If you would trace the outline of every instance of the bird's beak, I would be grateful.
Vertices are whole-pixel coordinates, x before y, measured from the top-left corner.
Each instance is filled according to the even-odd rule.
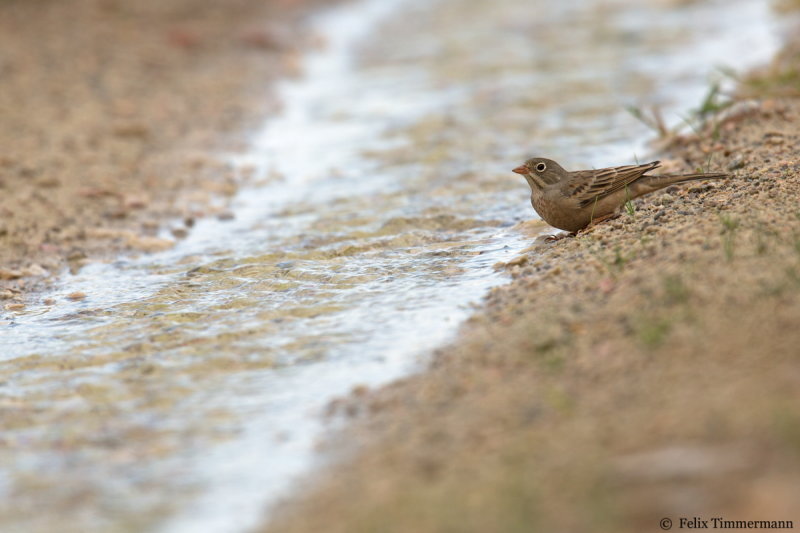
[[[513,169],[513,172],[518,174],[525,175],[528,173],[528,168],[523,165]]]

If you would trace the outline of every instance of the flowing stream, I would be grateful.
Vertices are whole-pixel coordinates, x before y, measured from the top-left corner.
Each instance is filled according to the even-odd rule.
[[[702,99],[718,65],[744,69],[768,60],[780,43],[776,22],[765,3],[757,0],[677,2],[482,0],[363,0],[332,8],[313,21],[328,45],[305,58],[303,78],[278,87],[285,109],[256,135],[248,152],[229,156],[233,166],[255,168],[258,185],[242,190],[235,200],[233,221],[203,220],[169,252],[89,266],[67,276],[51,297],[57,302],[3,315],[0,333],[0,531],[99,531],[242,532],[264,520],[270,506],[289,493],[292,481],[315,465],[314,445],[324,434],[323,410],[330,400],[360,386],[375,387],[422,368],[431,349],[453,339],[457,328],[491,287],[507,280],[493,265],[514,258],[546,227],[521,223],[534,218],[525,181],[509,171],[530,155],[550,156],[570,168],[632,163],[652,133],[625,112],[626,105],[660,105],[671,122]],[[75,303],[64,297],[75,290],[88,294]]]

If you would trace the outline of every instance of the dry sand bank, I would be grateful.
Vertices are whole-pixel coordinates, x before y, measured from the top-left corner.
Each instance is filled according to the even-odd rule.
[[[510,267],[514,282],[491,292],[484,309],[463,326],[459,341],[437,353],[428,371],[377,391],[360,391],[332,406],[332,411],[353,416],[353,426],[328,446],[341,463],[299,489],[300,501],[286,506],[266,532],[405,532],[658,531],[661,518],[693,517],[756,520],[800,520],[800,222],[800,101],[797,97],[738,104],[716,129],[712,123],[698,136],[674,143],[664,155],[670,171],[691,171],[708,166],[735,174],[727,181],[672,188],[637,202],[635,210],[578,237],[538,246]],[[797,94],[798,55],[789,50],[770,74],[746,85],[760,96]]]
[[[214,200],[232,195],[244,176],[214,154],[239,148],[245,134],[279,105],[267,97],[270,80],[296,72],[298,51],[311,43],[298,24],[310,6],[324,3],[320,0],[238,0],[219,2],[207,0],[147,1],[88,0],[31,2],[13,0],[0,3],[0,72],[3,82],[0,106],[0,294],[12,308],[22,306],[34,288],[43,286],[66,265],[77,267],[88,259],[113,257],[123,251],[148,252],[170,247],[173,240],[183,236],[197,217],[220,214],[225,204]],[[175,221],[169,239],[156,237],[158,230],[169,220]]]

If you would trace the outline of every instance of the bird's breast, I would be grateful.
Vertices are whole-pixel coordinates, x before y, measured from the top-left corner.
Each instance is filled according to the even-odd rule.
[[[589,214],[562,196],[553,199],[550,195],[532,193],[531,198],[531,203],[534,209],[541,218],[550,225],[556,228],[572,232],[574,232],[586,226],[589,222]]]

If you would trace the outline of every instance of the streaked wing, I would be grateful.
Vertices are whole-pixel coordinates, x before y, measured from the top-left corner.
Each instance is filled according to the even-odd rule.
[[[561,191],[564,195],[578,201],[580,207],[585,207],[590,204],[622,189],[638,179],[647,172],[656,168],[660,165],[659,160],[641,165],[631,165],[573,172],[562,186]]]

